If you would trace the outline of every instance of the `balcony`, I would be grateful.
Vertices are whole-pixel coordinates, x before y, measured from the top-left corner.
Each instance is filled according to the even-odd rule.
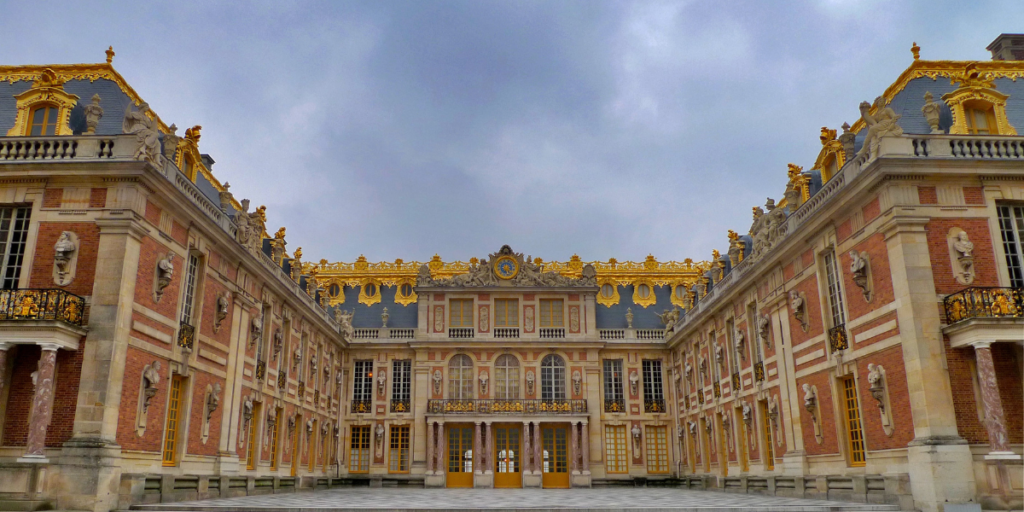
[[[257,381],[264,381],[266,377],[266,362],[262,360],[257,360],[255,368],[255,377]]]
[[[506,339],[519,338],[520,336],[520,332],[519,328],[502,327],[498,327],[494,329],[493,337],[496,338]]]
[[[0,290],[0,341],[12,343],[30,343],[34,344],[49,343],[55,344],[66,350],[77,350],[79,341],[86,333],[84,326],[84,316],[85,302],[83,298],[60,289],[14,289],[12,290]]]
[[[449,338],[456,339],[467,339],[475,337],[475,330],[471,327],[467,328],[449,328]]]
[[[754,364],[753,370],[754,368],[754,376],[756,382],[763,382],[765,379],[765,373],[763,361],[759,361]]]
[[[951,347],[956,348],[980,342],[984,343],[1020,341],[1024,336],[1024,288],[970,287],[945,297],[943,303],[947,326],[942,329],[949,338]]]
[[[720,383],[716,380],[713,384],[713,396],[716,398],[721,398],[721,388]]]
[[[448,399],[444,400],[428,400],[427,414],[509,414],[532,415],[557,414],[587,414],[587,400],[580,400],[560,399],[556,400],[516,399],[491,399],[469,400]]]
[[[368,400],[352,400],[351,405],[351,413],[361,414],[368,413],[372,412],[373,404],[372,398]]]
[[[841,324],[829,329],[828,334],[829,345],[831,353],[835,353],[849,348],[849,341],[847,332],[844,324]]]
[[[539,337],[542,339],[561,339],[565,338],[565,328],[539,328]]]
[[[663,398],[646,400],[645,399],[644,406],[645,413],[662,413],[666,412],[665,402]]]
[[[732,392],[734,395],[741,390],[741,379],[740,374],[738,371],[732,374]]]
[[[409,399],[402,399],[398,400],[392,399],[390,406],[390,411],[394,413],[406,413],[412,411],[411,407],[411,403]]]
[[[286,389],[287,383],[287,379],[288,375],[286,370],[280,370],[278,374],[277,383],[277,388],[281,390]]]
[[[604,400],[604,412],[611,413],[625,413],[625,402],[623,398],[617,398],[615,399],[608,399]]]

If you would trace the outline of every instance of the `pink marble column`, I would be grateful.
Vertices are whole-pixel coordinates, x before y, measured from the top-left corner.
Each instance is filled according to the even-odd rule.
[[[481,422],[475,422],[474,448],[473,449],[473,470],[475,474],[482,474],[481,462],[482,454]]]
[[[437,460],[435,468],[438,473],[443,474],[446,472],[447,466],[447,454],[445,451],[445,438],[446,434],[443,422],[438,422],[437,427],[437,446],[436,448]]]
[[[32,414],[29,421],[29,429],[27,443],[27,450],[23,458],[45,460],[44,452],[46,435],[52,416],[54,376],[55,372],[56,352],[59,346],[51,344],[43,344],[37,371],[33,375],[33,382],[35,387]]]
[[[426,432],[426,468],[427,474],[433,474],[435,467],[434,457],[435,447],[435,437],[434,439],[435,430],[433,421],[428,421]]]
[[[494,433],[492,423],[490,422],[486,422],[486,439],[484,455],[486,461],[484,469],[486,473],[493,473],[494,469],[494,458],[493,456],[494,452],[493,437]]]
[[[532,456],[531,444],[530,423],[524,421],[523,426],[522,435],[523,445],[520,456],[523,473],[531,471],[533,466],[531,462]]]
[[[589,451],[590,447],[590,441],[589,426],[588,422],[582,422],[582,432],[581,436],[582,440],[582,472],[585,474],[589,474],[590,470],[589,465],[590,459],[590,455]]]
[[[994,363],[992,357],[990,343],[974,343],[976,356],[978,377],[986,419],[986,426],[990,442],[990,454],[1012,454],[1009,445],[1004,413],[997,384]]]
[[[540,424],[539,422],[534,422],[534,469],[535,473],[543,473],[543,455],[542,436]]]
[[[6,386],[7,376],[7,360],[10,344],[0,343],[0,395],[1,397]]]
[[[570,422],[570,428],[571,432],[570,439],[569,456],[571,461],[570,466],[570,471],[575,474],[579,472],[579,466],[578,462],[579,448],[578,422]]]

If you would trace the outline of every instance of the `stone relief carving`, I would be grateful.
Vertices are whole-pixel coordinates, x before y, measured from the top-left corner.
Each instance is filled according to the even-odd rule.
[[[158,128],[155,120],[150,118],[147,114],[150,110],[148,104],[143,102],[135,112],[130,106],[126,108],[122,126],[123,133],[136,135],[138,147],[132,157],[137,160],[147,161],[158,168],[162,168],[159,134]]]
[[[765,205],[765,209],[758,207],[753,207],[753,221],[749,234],[754,243],[748,259],[755,261],[759,259],[788,234],[788,228],[786,222],[786,213],[781,209],[776,207],[774,199],[768,198]]]
[[[174,272],[173,260],[174,256],[174,252],[168,252],[164,258],[157,261],[155,268],[154,302],[159,302],[163,295],[164,291],[172,281]]]
[[[435,370],[432,377],[434,394],[440,397],[442,390],[442,374],[441,370]]]
[[[955,279],[961,284],[968,285],[972,284],[975,278],[975,269],[973,259],[973,254],[974,244],[970,241],[967,233],[961,229],[955,227],[950,230],[948,237],[953,257],[953,269]]]
[[[636,396],[638,395],[639,384],[640,378],[638,373],[635,368],[630,371],[629,378],[631,395]]]
[[[223,321],[228,315],[229,301],[229,292],[224,292],[217,295],[215,312],[214,325],[213,329],[214,333],[217,333]]]
[[[746,354],[744,349],[745,339],[745,333],[743,329],[736,329],[734,337],[735,349],[739,353],[742,360],[746,360]]]
[[[578,370],[574,370],[571,377],[572,381],[573,388],[574,394],[578,396],[581,392],[582,378],[581,372]]]
[[[388,312],[388,308],[384,307],[382,311],[381,317],[382,321],[382,328],[387,328],[387,323],[389,319],[390,316]]]
[[[444,306],[436,306],[434,309],[434,332],[443,332],[444,328]]]
[[[490,318],[489,310],[489,306],[484,305],[479,308],[479,313],[478,318],[479,322],[479,328],[481,332],[488,332],[490,326],[489,322]]]
[[[86,129],[85,133],[89,135],[95,134],[99,121],[103,116],[104,110],[100,105],[101,99],[98,94],[94,94],[91,99],[91,103],[87,105],[83,108],[83,112],[86,124]]]
[[[877,156],[882,137],[899,136],[904,133],[898,122],[901,116],[896,114],[892,108],[884,104],[884,98],[880,96],[875,99],[873,106],[864,101],[859,106],[861,117],[867,127],[867,131],[861,150],[857,156],[866,155],[869,161]],[[873,107],[875,114],[868,113]]]
[[[526,375],[527,391],[527,395],[533,395],[534,393],[535,375],[533,369],[527,371]]]
[[[387,372],[385,369],[380,369],[377,373],[376,379],[378,395],[381,396],[385,396],[386,392]]]
[[[492,254],[471,265],[468,272],[445,279],[436,279],[431,276],[429,266],[425,264],[419,269],[417,277],[417,286],[430,287],[448,287],[455,288],[501,286],[508,283],[514,286],[559,287],[589,287],[596,286],[596,271],[590,263],[582,267],[580,278],[570,278],[555,272],[546,272],[529,256],[524,257],[522,253],[516,253],[507,245],[503,245],[498,252]],[[511,279],[502,279],[496,274],[494,268],[497,260],[504,257],[511,257],[517,263],[518,271]]]
[[[761,340],[767,348],[771,348],[769,327],[770,323],[768,317],[763,316],[757,319],[757,324],[758,334]]]
[[[74,278],[77,260],[78,238],[74,232],[68,231],[63,231],[54,246],[54,266],[53,275],[54,283],[59,286],[66,286],[71,283]]]
[[[805,332],[807,332],[809,328],[809,324],[807,316],[805,294],[791,291],[789,295],[790,308],[794,317],[800,324],[801,329]]]
[[[819,416],[818,400],[816,387],[806,383],[801,386],[804,392],[803,400],[805,409],[809,412],[811,418],[816,442],[820,445],[823,441]]]
[[[854,282],[862,291],[865,301],[870,302],[872,294],[870,278],[870,265],[867,252],[866,251],[858,253],[856,250],[851,250],[849,254],[851,259],[850,271]]]
[[[525,307],[524,310],[524,328],[526,332],[533,332],[535,324],[535,311],[533,307]]]
[[[940,116],[941,108],[939,103],[933,101],[933,94],[929,91],[924,94],[925,103],[921,110],[921,111],[931,130],[931,134],[941,134],[945,132],[939,127],[940,121]]]
[[[250,325],[249,348],[252,348],[262,335],[262,316],[253,316],[250,320]]]
[[[580,332],[580,319],[579,308],[575,306],[569,307],[569,322],[570,332]]]
[[[627,312],[626,312],[625,316],[627,323],[627,329],[633,329],[633,325],[634,315],[631,310],[631,308],[627,308]]]
[[[479,374],[480,390],[480,396],[486,396],[487,394],[488,383],[489,377],[489,373],[485,370],[481,370]]]

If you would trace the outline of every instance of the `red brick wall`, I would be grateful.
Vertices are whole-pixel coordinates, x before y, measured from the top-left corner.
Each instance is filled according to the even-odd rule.
[[[999,390],[1010,443],[1024,443],[1024,396],[1022,396],[1022,386],[1021,363],[1018,359],[1019,352],[1015,351],[1012,345],[1005,343],[998,343],[991,345]]]
[[[164,245],[149,237],[145,237],[142,242],[140,250],[140,257],[136,285],[136,302],[173,320],[177,320],[177,302],[185,266],[185,262],[176,255],[173,261],[174,271],[171,282],[164,290],[160,303],[154,302],[153,292],[155,285],[156,266],[159,260],[164,259],[170,250]]]
[[[869,259],[872,297],[870,302],[866,301],[861,289],[854,283],[850,269],[852,259],[848,251],[840,255],[840,271],[843,276],[845,289],[847,293],[847,304],[850,320],[855,319],[890,303],[894,300],[894,295],[887,250],[883,234],[877,233],[861,241],[852,248],[859,252],[866,252]]]
[[[40,223],[29,288],[56,288],[53,279],[54,255],[54,246],[63,231],[72,231],[78,236],[79,240],[75,277],[71,284],[62,288],[77,295],[86,296],[91,295],[94,279],[99,239],[99,230],[95,224],[89,223],[57,223],[44,222]]]
[[[31,380],[31,373],[37,370],[41,349],[35,345],[18,345],[13,349],[13,370],[9,378],[9,389],[6,407],[3,441],[3,446],[26,446],[28,429],[28,422],[34,389]]]
[[[193,387],[191,406],[189,412],[189,432],[187,450],[189,454],[207,455],[212,456],[217,454],[219,442],[221,422],[225,408],[224,394],[225,382],[221,379],[203,372],[192,371]],[[212,387],[215,383],[219,383],[222,389],[220,395],[221,403],[210,419],[209,436],[205,444],[202,441],[203,424],[205,415],[205,402],[208,385]]]
[[[85,348],[85,337],[79,341],[79,347],[77,351],[58,350],[57,355],[57,372],[55,382],[54,403],[51,422],[47,432],[46,441],[46,447],[59,447],[72,437],[78,396],[83,356]]]
[[[899,345],[869,355],[858,360],[858,374],[859,398],[865,432],[866,448],[870,450],[885,450],[905,447],[914,437],[913,420],[905,369],[902,357],[902,349]],[[885,370],[891,410],[893,432],[891,437],[886,435],[882,426],[878,403],[871,395],[868,383],[868,364],[881,364]]]
[[[44,191],[43,204],[43,208],[60,208],[63,197],[63,188],[49,188]]]
[[[976,204],[980,205],[985,204],[984,196],[982,187],[963,187],[963,191],[965,199],[966,204]]]
[[[18,345],[13,350],[13,371],[9,380],[10,389],[5,410],[4,434],[2,442],[3,446],[25,446],[27,442],[29,416],[34,392],[31,376],[37,369],[41,350],[37,345]],[[77,401],[82,352],[85,346],[82,339],[79,351],[58,350],[57,357],[53,412],[45,443],[46,447],[59,447],[71,437]]]
[[[821,334],[824,330],[821,321],[821,305],[819,301],[817,278],[813,273],[791,289],[799,293],[803,293],[805,297],[804,303],[805,314],[808,325],[807,333],[802,329],[799,321],[795,318],[787,300],[786,314],[789,315],[790,333],[791,342],[794,346]],[[775,344],[773,341],[773,350]]]
[[[949,349],[947,344],[947,359],[952,389],[962,391],[953,393],[954,405],[959,434],[973,444],[989,444],[989,438],[985,425],[979,420],[977,411],[980,406],[975,399],[975,388],[969,362],[975,360],[974,348]],[[1022,377],[1017,353],[1012,345],[1004,343],[994,343],[991,348],[1002,405],[1010,444],[1024,443],[1024,396],[1022,396]]]
[[[108,189],[104,188],[93,188],[90,192],[89,206],[92,208],[104,208],[106,204],[106,201]]]
[[[919,200],[920,204],[928,204],[926,205],[938,204],[937,194],[936,187],[927,187],[919,186],[918,189]]]
[[[953,392],[953,403],[959,435],[970,443],[975,444],[988,443],[988,436],[985,427],[979,420],[977,411],[980,404],[976,402],[970,362],[974,360],[974,352],[973,348],[950,349],[948,339],[945,339],[947,364],[951,388],[960,392]]]
[[[817,443],[814,433],[814,427],[810,413],[803,409],[800,416],[801,428],[805,450],[810,455],[833,454],[839,453],[839,449],[833,403],[831,380],[831,376],[828,369],[797,380],[797,386],[799,393],[800,406],[803,407],[803,385],[808,384],[816,387],[818,400],[818,412],[821,423],[820,430],[822,437],[822,444]]]
[[[864,223],[866,224],[873,220],[880,215],[880,205],[879,200],[877,197],[862,208],[862,212]]]
[[[170,381],[169,362],[151,354],[129,346],[127,350],[118,423],[117,442],[123,449],[158,452],[162,449],[163,433]],[[159,372],[161,380],[158,385],[156,394],[152,397],[148,410],[145,434],[141,437],[137,435],[135,425],[139,396],[141,389],[141,378],[144,367],[153,363],[158,360],[162,366]]]
[[[147,201],[145,213],[145,218],[151,223],[156,226],[159,226],[161,214],[162,210],[157,206]]]
[[[967,287],[954,280],[948,245],[947,236],[951,228],[958,227],[965,231],[974,245],[973,253],[975,272],[975,279],[972,286],[999,286],[993,246],[989,230],[988,218],[960,218],[956,219],[931,219],[925,227],[936,289],[939,294],[949,294]]]

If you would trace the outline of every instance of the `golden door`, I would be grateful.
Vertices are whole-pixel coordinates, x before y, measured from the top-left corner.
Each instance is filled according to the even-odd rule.
[[[447,472],[446,483],[447,487],[473,487],[473,439],[474,431],[473,427],[458,427],[452,426],[448,428],[447,447]]]
[[[542,427],[543,467],[542,484],[544,488],[570,488],[570,482],[568,468],[568,427]]]
[[[495,426],[493,431],[495,436],[495,448],[494,459],[495,463],[494,486],[498,488],[522,488],[521,471],[521,455],[520,450],[521,430],[518,426],[504,427]]]

